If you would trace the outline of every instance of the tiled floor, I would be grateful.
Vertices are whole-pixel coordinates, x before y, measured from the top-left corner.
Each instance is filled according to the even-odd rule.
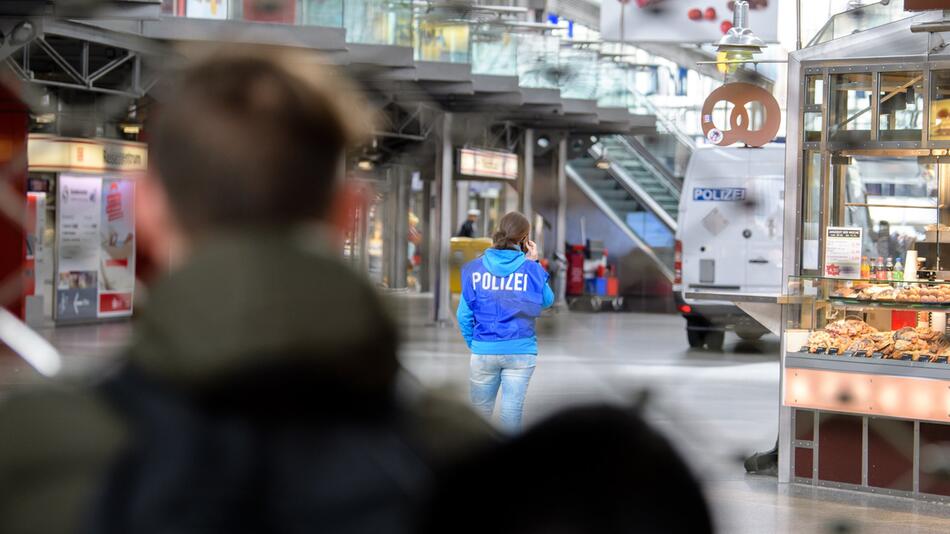
[[[767,449],[775,443],[778,420],[779,342],[774,336],[751,344],[728,335],[724,353],[711,353],[688,349],[681,317],[665,315],[633,314],[590,314],[564,312],[541,320],[538,366],[529,390],[525,417],[528,424],[561,407],[587,401],[626,402],[648,394],[648,416],[653,423],[665,430],[704,481],[720,532],[757,534],[774,533],[950,533],[950,506],[837,490],[778,484],[776,478],[745,475],[741,460],[751,451]],[[453,386],[464,398],[469,354],[454,328],[429,326],[424,319],[428,301],[418,298],[400,303],[399,309],[408,335],[402,362],[427,383]]]
[[[721,533],[950,533],[950,506],[826,489],[777,484],[775,478],[746,476],[740,461],[749,452],[770,447],[776,439],[778,407],[778,342],[775,337],[749,344],[729,336],[724,354],[690,350],[686,343],[682,319],[675,316],[639,314],[591,314],[562,312],[540,320],[540,361],[529,390],[526,413],[528,424],[562,407],[576,403],[594,401],[627,402],[647,395],[649,419],[667,433],[704,481]],[[454,327],[433,327],[426,318],[429,301],[425,298],[401,296],[393,304],[406,338],[401,357],[406,368],[426,384],[454,389],[461,399],[467,396],[468,354]],[[90,372],[109,360],[101,355],[116,353],[129,337],[127,322],[89,327],[60,328],[41,331],[64,353],[65,368],[70,374]],[[24,387],[38,378],[13,356],[0,357],[0,388]]]

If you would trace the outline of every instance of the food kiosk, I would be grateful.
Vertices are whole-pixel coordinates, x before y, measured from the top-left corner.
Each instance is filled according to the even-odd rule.
[[[27,227],[26,274],[27,278],[26,317],[28,323],[37,327],[50,324],[85,323],[131,316],[133,311],[135,282],[135,227],[134,206],[135,178],[147,169],[147,149],[145,144],[114,140],[64,138],[48,135],[32,134],[28,141]]]
[[[950,337],[947,333],[947,314],[950,310],[950,248],[950,192],[950,55],[939,32],[950,30],[941,12],[928,12],[796,51],[790,55],[786,175],[782,369],[779,481],[938,500],[950,498]]]

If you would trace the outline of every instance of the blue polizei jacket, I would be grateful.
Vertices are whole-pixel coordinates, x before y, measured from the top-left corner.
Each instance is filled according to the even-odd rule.
[[[481,258],[471,261],[463,267],[461,276],[462,292],[457,317],[462,336],[474,354],[488,355],[507,354],[537,354],[537,341],[535,331],[535,320],[541,313],[542,309],[552,305],[555,297],[548,283],[548,274],[537,262],[529,261],[520,250],[508,250],[488,249]]]

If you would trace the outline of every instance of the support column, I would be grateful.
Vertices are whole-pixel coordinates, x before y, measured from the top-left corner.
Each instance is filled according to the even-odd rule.
[[[470,186],[468,181],[458,181],[453,184],[456,194],[456,198],[455,207],[456,205],[455,217],[452,221],[451,225],[453,233],[460,226],[467,216],[467,213],[469,209],[469,204]]]
[[[554,249],[558,255],[564,256],[566,251],[565,245],[567,234],[566,222],[567,214],[567,176],[566,171],[568,144],[566,133],[560,140],[558,145],[556,177],[557,175],[557,198],[556,241]]]
[[[393,225],[395,235],[393,253],[393,273],[390,283],[390,288],[401,289],[407,287],[408,243],[409,224],[408,220],[409,206],[409,193],[411,176],[405,167],[397,167],[394,171],[393,189],[390,194],[395,197],[395,209]]]
[[[534,163],[535,131],[531,128],[527,128],[524,133],[524,166],[521,196],[521,211],[529,220],[533,222],[533,208],[534,172]]]
[[[434,243],[432,247],[433,299],[433,321],[440,325],[446,323],[450,316],[449,262],[450,250],[450,241],[452,236],[453,166],[452,141],[451,137],[453,117],[451,113],[444,113],[442,122],[440,137],[441,145],[437,151],[435,188],[436,198]]]

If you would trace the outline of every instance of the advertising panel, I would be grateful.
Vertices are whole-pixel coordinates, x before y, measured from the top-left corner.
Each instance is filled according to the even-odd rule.
[[[57,224],[57,261],[55,318],[58,322],[90,321],[99,318],[130,316],[133,310],[135,272],[134,180],[69,175],[61,175],[59,179],[59,200]]]
[[[687,43],[716,43],[732,26],[734,2],[726,0],[710,0],[700,6],[693,0],[601,0],[601,30],[603,39],[607,41]],[[777,41],[778,0],[750,0],[749,27],[764,41],[773,43]]]
[[[100,215],[102,179],[96,178],[62,175],[59,180],[57,229],[58,243],[57,250],[58,254],[56,290],[57,295],[56,312],[57,321],[78,321],[95,319],[97,315]]]
[[[130,180],[116,179],[105,179],[102,183],[101,223],[99,268],[98,275],[98,316],[103,317],[127,316],[132,314],[133,294],[135,282],[135,238],[134,215],[134,182]]]

